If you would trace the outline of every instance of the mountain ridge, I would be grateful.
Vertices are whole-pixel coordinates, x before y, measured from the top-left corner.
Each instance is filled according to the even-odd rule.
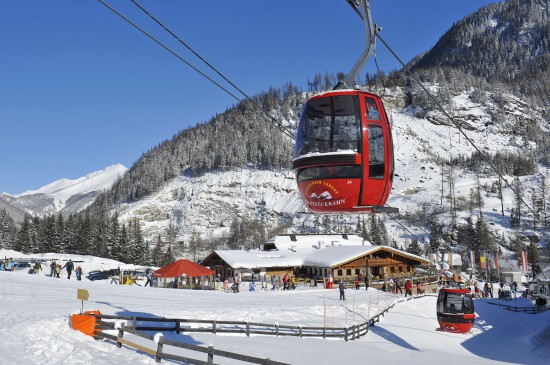
[[[92,172],[82,177],[75,179],[62,178],[35,190],[29,190],[19,194],[14,194],[4,193],[0,194],[0,199],[12,208],[31,215],[36,216],[43,217],[47,215],[59,213],[66,214],[76,213],[84,209],[95,200],[95,199],[102,191],[110,188],[114,182],[122,176],[128,169],[121,164],[116,164],[107,167],[104,169]],[[21,214],[17,214],[14,220],[19,223],[22,221]]]

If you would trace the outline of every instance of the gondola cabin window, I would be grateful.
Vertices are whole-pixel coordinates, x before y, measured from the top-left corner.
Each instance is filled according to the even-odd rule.
[[[372,98],[366,98],[367,112],[367,119],[369,120],[373,120],[380,121],[380,117],[379,112],[374,99]]]
[[[359,178],[361,173],[361,168],[357,165],[352,166],[326,166],[307,168],[300,172],[298,178],[298,182],[307,181],[322,178],[328,179],[341,178]]]
[[[445,313],[469,313],[473,312],[473,302],[471,297],[467,295],[460,293],[455,293],[440,291],[438,303],[439,303],[438,312]]]
[[[382,125],[370,123],[368,126],[368,133],[369,155],[369,178],[374,179],[384,179],[384,169],[385,165],[384,154],[384,139]]]
[[[305,107],[301,117],[300,128],[298,132],[296,143],[296,155],[300,156],[312,153],[323,153],[347,151],[359,152],[360,119],[357,110],[357,97],[352,97],[346,95],[321,98],[310,101]]]

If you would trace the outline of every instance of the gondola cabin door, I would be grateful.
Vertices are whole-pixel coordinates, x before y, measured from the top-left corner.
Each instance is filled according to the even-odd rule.
[[[393,149],[390,128],[385,110],[380,98],[374,94],[360,90],[338,90],[320,94],[309,99],[304,106],[298,127],[293,168],[296,173],[299,191],[308,208],[314,213],[331,214],[370,212],[382,210],[391,190],[393,175]]]

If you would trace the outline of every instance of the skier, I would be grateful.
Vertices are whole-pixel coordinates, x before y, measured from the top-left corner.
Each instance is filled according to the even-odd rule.
[[[56,263],[53,259],[50,265],[50,277],[55,277],[56,273]]]
[[[74,268],[74,265],[71,259],[69,259],[69,261],[61,268],[66,268],[68,276],[68,279],[70,279],[71,274]]]
[[[42,269],[42,266],[40,260],[37,260],[33,268],[34,270],[34,274],[37,274],[38,275]]]
[[[419,280],[416,286],[417,294],[422,294],[422,290],[420,281]]]
[[[81,281],[82,271],[82,270],[81,266],[78,266],[75,271],[75,274],[78,281]]]
[[[401,278],[397,278],[395,281],[395,294],[398,294],[399,291],[399,294],[403,294],[402,289],[402,280]]]
[[[342,280],[341,280],[339,284],[340,300],[345,300],[345,286]]]
[[[412,282],[411,284],[410,280],[406,280],[405,287],[405,298],[408,295],[412,297]]]
[[[147,279],[145,285],[143,286],[145,286],[149,285],[151,288],[152,284],[152,270],[148,269],[146,273],[147,275],[146,274]]]

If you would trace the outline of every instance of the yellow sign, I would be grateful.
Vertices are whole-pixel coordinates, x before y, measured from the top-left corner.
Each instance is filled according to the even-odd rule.
[[[87,301],[89,297],[89,294],[87,290],[83,289],[77,289],[77,299],[85,301]]]

